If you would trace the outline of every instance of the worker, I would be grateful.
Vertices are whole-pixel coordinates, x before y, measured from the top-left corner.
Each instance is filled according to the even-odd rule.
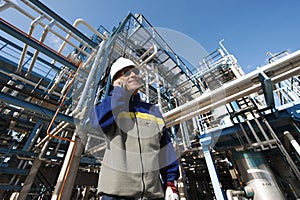
[[[141,101],[138,91],[141,86],[138,66],[131,60],[120,56],[112,65],[110,73],[113,88],[100,104],[95,107],[94,115],[102,130],[105,136],[107,144],[100,172],[98,188],[102,195],[102,200],[144,199],[173,200],[179,199],[176,181],[179,176],[179,168],[177,158],[169,135],[162,116],[157,106]]]

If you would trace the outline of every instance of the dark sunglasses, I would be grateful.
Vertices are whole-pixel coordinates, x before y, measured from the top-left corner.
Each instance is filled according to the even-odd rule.
[[[129,69],[124,69],[122,72],[122,74],[126,77],[130,76],[131,72],[132,72],[137,75],[139,75],[140,71],[139,69],[135,68],[127,68]]]

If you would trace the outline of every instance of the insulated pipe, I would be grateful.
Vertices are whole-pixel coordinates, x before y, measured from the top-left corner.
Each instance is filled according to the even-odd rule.
[[[77,28],[79,24],[83,24],[85,25],[93,32],[102,39],[104,40],[108,39],[103,35],[101,34],[86,22],[82,19],[78,19],[73,23],[73,27]],[[60,54],[63,51],[66,45],[67,41],[69,41],[70,37],[71,37],[71,33],[69,33],[65,38],[63,43],[61,45],[58,51]],[[53,64],[57,61],[53,60]],[[85,52],[84,50],[83,52]]]
[[[24,47],[22,51],[21,57],[17,68],[16,73],[20,73],[22,69],[22,67],[25,57],[27,53],[28,48],[28,44],[25,43]],[[37,24],[38,23],[46,17],[43,15],[40,16],[33,21],[32,22],[30,26],[29,33],[28,31],[28,36],[31,36]]]
[[[15,27],[7,22],[1,18],[0,21],[0,29],[7,33],[25,43],[26,43],[36,49],[48,56],[54,59],[55,59],[62,64],[67,66],[75,71],[77,70],[77,66],[74,64],[70,62],[63,56],[59,54],[48,46],[42,45],[37,41],[32,38],[28,37],[28,35]]]
[[[87,43],[94,48],[97,47],[97,44],[95,43],[82,33],[75,28],[61,17],[54,12],[42,3],[40,1],[36,0],[29,0],[29,1],[42,10],[50,16],[55,20],[64,26],[72,32],[74,33],[81,38]]]
[[[99,61],[102,55],[103,51],[105,44],[104,46],[106,40],[103,40],[100,44],[95,58],[90,71],[84,87],[83,91],[81,95],[81,97],[76,107],[72,113],[73,114],[77,114],[77,112],[81,111],[85,100],[86,100],[87,95],[88,97],[89,88],[92,84],[93,78],[96,73],[96,70],[99,64]],[[92,56],[89,58],[92,59]],[[102,69],[103,71],[105,70],[103,69]]]
[[[14,3],[10,2],[6,2],[6,3],[1,5],[0,8],[0,12],[2,12],[7,9],[11,7],[14,7],[16,5]]]
[[[3,5],[1,5],[0,10],[0,11],[4,11],[6,9],[11,7],[14,8],[29,18],[33,20],[36,18],[34,17],[26,12],[26,11],[18,6],[14,3],[9,0],[3,0],[7,3]]]
[[[258,79],[259,74],[263,72],[271,78],[273,83],[275,83],[300,73],[300,50],[295,52],[272,63],[265,66],[227,84],[224,84],[222,88],[219,88],[213,91],[207,92],[203,94],[199,97],[176,108],[168,112],[163,115],[167,123],[168,127],[175,125],[179,123],[183,120],[188,120],[195,116],[202,114],[210,110],[219,106],[224,105],[229,102],[233,101],[239,98],[261,90],[261,85]],[[220,100],[216,102],[211,102],[213,98],[221,95],[225,93],[227,97]]]
[[[45,27],[39,42],[41,44],[43,44],[46,37],[49,31],[56,22],[54,21],[56,20],[53,20]],[[34,54],[32,58],[32,60],[25,76],[28,77],[29,77],[32,70],[34,66],[38,56],[39,52],[39,50],[35,50]]]
[[[150,102],[149,95],[149,74],[147,70],[143,70],[145,71],[145,87],[146,101],[148,104]]]
[[[157,102],[160,112],[162,112],[161,96],[160,85],[160,83],[158,71],[158,67],[156,66],[154,66],[155,70],[154,68],[155,72],[155,76],[157,85],[156,91],[157,89]]]
[[[7,3],[0,7],[1,10],[4,10],[10,7],[14,8],[23,14],[30,19],[33,20],[35,19],[35,17],[31,15],[9,0],[3,0]],[[38,12],[40,15],[44,15],[44,13],[37,10],[34,6],[30,5],[27,1],[23,0],[22,0],[23,2],[34,10]],[[90,55],[85,52],[86,51],[81,51],[79,47],[78,49],[78,46],[72,43],[68,42],[71,46],[75,48],[82,53],[86,55]],[[52,33],[62,40],[64,40],[64,37],[60,35],[56,32],[52,30],[50,30]],[[72,34],[73,37],[80,42],[81,41],[83,41],[76,35]],[[69,32],[65,28],[58,24],[57,26],[63,30],[65,32]],[[40,22],[38,23],[43,27],[47,26],[46,25]],[[51,19],[47,16],[45,17],[49,20]]]
[[[300,147],[298,143],[293,136],[289,131],[285,131],[284,134],[286,137],[290,142],[300,157]]]
[[[50,135],[56,136],[57,134],[71,124],[68,122],[63,121],[52,130],[51,129]],[[78,103],[77,106],[69,115],[74,117],[76,120],[78,116],[79,118],[80,113],[77,112],[81,110],[82,110],[82,105],[78,106],[80,104]],[[94,51],[93,53],[83,65],[82,68],[83,68],[91,62],[94,57],[96,52]],[[46,141],[50,139],[49,135],[46,135],[42,140],[37,146],[39,146],[46,142]],[[89,76],[90,76],[94,75],[95,71],[94,72],[93,67],[94,67],[98,66],[93,64],[91,71],[89,74]],[[82,97],[85,97],[86,93],[89,91],[85,91],[84,93],[85,95],[81,94]],[[79,101],[79,102],[82,101],[83,98],[81,98]],[[84,86],[87,87],[87,84]],[[81,104],[84,104],[82,103],[84,102],[80,103]],[[88,87],[90,84],[89,82],[89,84]],[[89,78],[88,79],[89,81]]]
[[[231,102],[235,100],[261,90],[261,86],[262,85],[258,84],[247,88],[237,93],[234,93],[230,96],[228,96],[216,102],[211,103],[211,96],[215,96],[214,95],[218,96],[219,95],[219,91],[215,91],[210,94],[209,93],[205,93],[196,99],[185,104],[170,111],[166,113],[169,116],[163,116],[166,120],[166,126],[169,127],[176,125],[183,121],[186,121],[198,115],[203,114],[213,109],[226,104],[226,103]],[[279,82],[287,78],[300,73],[300,66],[294,69],[290,70],[289,71],[277,76],[272,79],[273,83]],[[171,115],[170,113],[175,110],[176,109],[176,110],[175,114]],[[182,112],[178,111],[178,108],[182,109]],[[194,101],[197,100],[196,102]],[[195,106],[193,107],[190,106]]]

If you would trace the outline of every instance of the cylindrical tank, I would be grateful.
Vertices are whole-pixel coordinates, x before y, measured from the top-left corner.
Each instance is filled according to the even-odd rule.
[[[284,196],[281,191],[272,172],[268,166],[268,164],[265,159],[262,153],[260,152],[246,151],[242,151],[238,152],[234,151],[233,154],[234,161],[238,170],[247,186],[250,186],[253,190],[254,193],[253,200],[285,200]]]

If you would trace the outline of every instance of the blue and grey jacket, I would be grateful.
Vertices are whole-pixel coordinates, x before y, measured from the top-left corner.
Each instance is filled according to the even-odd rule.
[[[105,134],[107,145],[101,168],[99,182],[99,190],[104,193],[114,195],[132,197],[139,199],[151,199],[163,197],[162,182],[171,182],[178,179],[179,175],[179,169],[176,155],[162,116],[158,108],[152,104],[146,103],[141,101],[139,95],[130,96],[122,87],[115,87],[105,99],[96,107],[95,112],[96,118]]]

